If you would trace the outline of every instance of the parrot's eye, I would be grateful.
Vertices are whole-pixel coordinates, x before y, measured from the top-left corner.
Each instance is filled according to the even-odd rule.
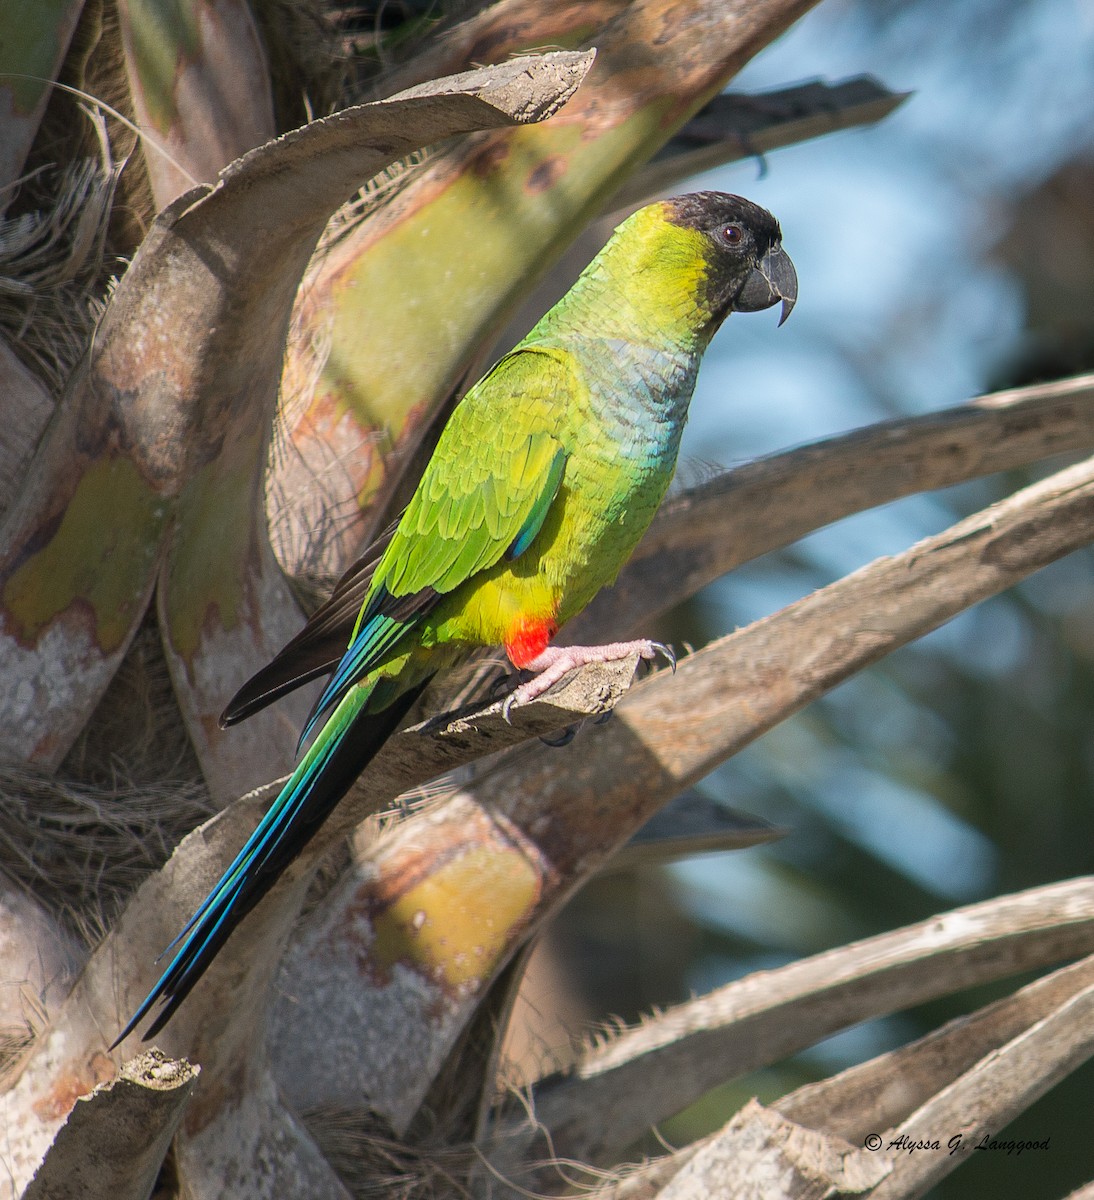
[[[743,232],[740,226],[734,224],[730,224],[723,228],[721,232],[723,240],[728,244],[732,246],[739,245],[743,239]]]

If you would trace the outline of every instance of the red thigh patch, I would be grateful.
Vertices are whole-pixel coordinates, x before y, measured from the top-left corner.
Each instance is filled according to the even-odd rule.
[[[523,669],[540,655],[546,648],[558,629],[557,623],[551,619],[522,617],[515,622],[504,642],[505,649],[510,660],[517,669]]]

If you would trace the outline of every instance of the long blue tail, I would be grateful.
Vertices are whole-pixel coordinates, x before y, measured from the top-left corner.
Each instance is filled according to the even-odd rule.
[[[211,963],[238,924],[262,898],[309,841],[370,760],[389,737],[424,688],[424,681],[376,713],[367,711],[371,688],[352,687],[339,703],[318,736],[235,859],[163,955],[174,953],[169,965],[110,1048],[124,1040],[161,999],[164,1005],[143,1037],[146,1041],[160,1031]]]

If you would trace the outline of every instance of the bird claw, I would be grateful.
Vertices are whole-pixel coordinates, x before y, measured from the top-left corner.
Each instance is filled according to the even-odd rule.
[[[541,674],[514,689],[502,702],[501,714],[506,723],[512,724],[511,711],[514,705],[535,699],[544,694],[570,671],[594,661],[610,661],[638,651],[641,659],[649,661],[660,655],[667,661],[674,673],[677,667],[677,658],[671,646],[663,643],[651,641],[635,642],[615,644],[598,650],[613,652],[601,658],[591,657],[577,658],[567,663],[563,674],[558,662],[545,667]],[[586,656],[595,653],[598,648],[585,648]]]
[[[664,643],[651,641],[649,645],[651,653],[648,657],[652,659],[659,653],[667,662],[674,674],[677,669],[677,658],[673,648],[669,645]]]

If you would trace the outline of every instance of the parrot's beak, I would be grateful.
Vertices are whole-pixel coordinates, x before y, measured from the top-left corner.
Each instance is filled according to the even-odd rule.
[[[779,325],[786,321],[796,302],[798,286],[796,273],[792,261],[779,244],[769,250],[750,274],[732,306],[736,311],[751,312],[767,309],[782,300],[782,309]]]

